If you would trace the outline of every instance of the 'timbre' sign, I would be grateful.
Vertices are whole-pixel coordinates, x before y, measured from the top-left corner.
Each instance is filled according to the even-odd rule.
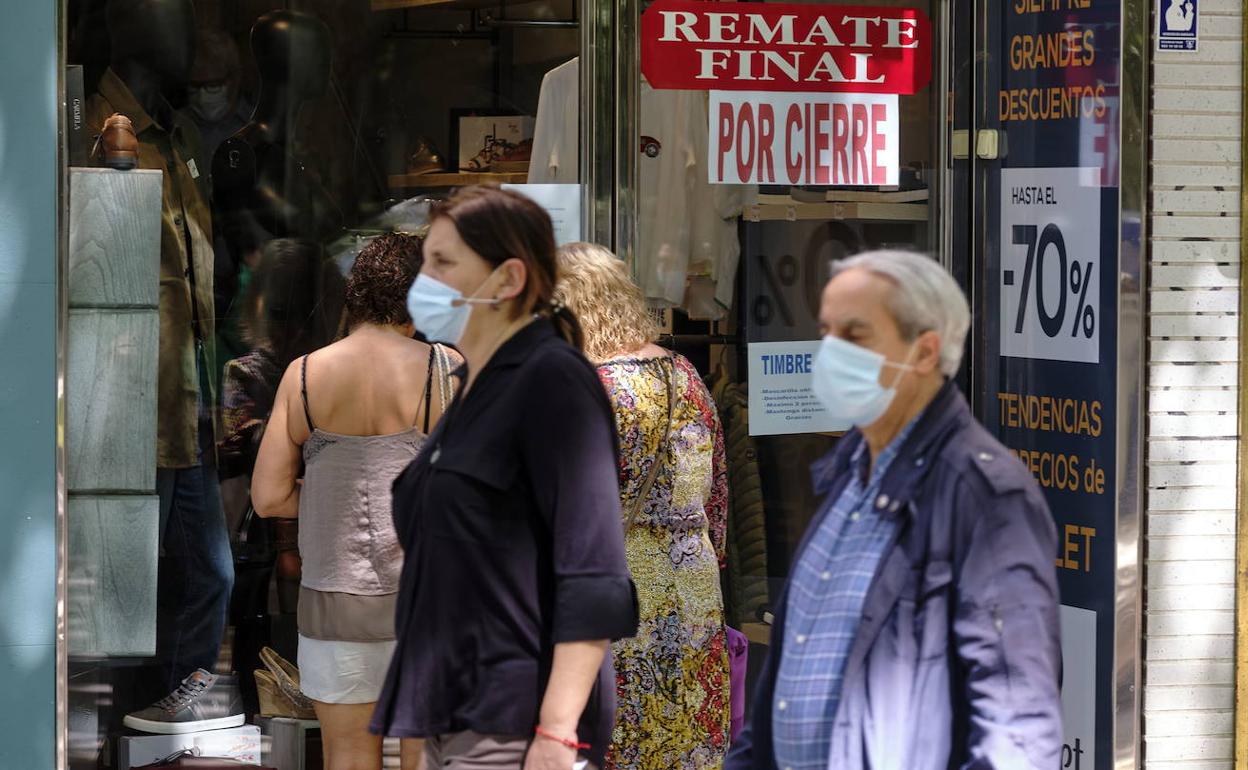
[[[657,0],[642,15],[642,72],[652,87],[662,89],[766,91],[773,92],[833,92],[875,94],[914,94],[931,82],[931,22],[919,9],[840,5],[801,5],[766,3],[708,2],[701,0]]]

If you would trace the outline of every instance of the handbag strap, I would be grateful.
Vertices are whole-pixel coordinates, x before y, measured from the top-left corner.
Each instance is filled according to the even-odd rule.
[[[452,362],[446,347],[435,342],[431,347],[428,368],[428,373],[424,393],[424,434],[429,435],[432,425],[431,420],[433,397],[436,390],[438,398],[440,416],[445,414],[456,390],[456,381],[451,368]]]
[[[427,374],[423,397],[424,414],[423,433],[427,436],[430,428],[432,399],[432,391],[435,378],[436,359],[437,351],[436,346],[431,346],[427,366]]]
[[[452,372],[452,361],[446,347],[436,342],[433,347],[435,354],[435,369],[437,374],[439,387],[436,389],[439,399],[440,414],[445,414],[457,390],[457,381]]]
[[[625,528],[626,533],[633,527],[656,480],[659,471],[667,454],[666,447],[672,433],[674,409],[677,394],[676,375],[676,363],[674,354],[668,357],[670,364],[670,370],[667,374],[668,392],[666,418],[664,433],[656,449],[655,458],[648,475],[642,486],[630,512]]]
[[[239,524],[236,531],[236,542],[243,546],[248,543],[250,531],[250,527],[255,517],[255,511],[249,492],[246,511]]]

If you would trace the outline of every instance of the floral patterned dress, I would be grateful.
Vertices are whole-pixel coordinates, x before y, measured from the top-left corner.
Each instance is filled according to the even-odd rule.
[[[598,369],[612,401],[621,442],[620,487],[626,521],[649,474],[666,427],[670,375],[677,378],[672,431],[659,472],[626,538],[627,561],[638,589],[641,621],[636,637],[613,645],[618,697],[616,727],[604,770],[701,770],[721,767],[729,743],[729,670],[719,572],[724,556],[728,503],[724,441],[716,407],[692,363],[677,355],[671,358],[610,360]]]

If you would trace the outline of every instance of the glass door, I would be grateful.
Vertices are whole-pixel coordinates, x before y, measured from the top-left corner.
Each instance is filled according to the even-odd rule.
[[[975,226],[974,233],[976,373],[975,401],[980,419],[1030,470],[1046,496],[1058,532],[1057,568],[1062,605],[1064,767],[1134,767],[1136,697],[1135,691],[1137,572],[1135,509],[1138,499],[1139,303],[1139,215],[1125,210],[1127,182],[1121,171],[1130,116],[1139,119],[1140,97],[1129,85],[1139,77],[1123,63],[1131,56],[1124,14],[1132,4],[1109,0],[1054,3],[1031,0],[975,2]]]
[[[360,3],[205,0],[146,3],[66,0],[65,15],[68,101],[84,107],[86,127],[68,139],[74,165],[126,164],[126,154],[90,160],[91,141],[112,113],[124,113],[137,135],[139,172],[125,177],[140,190],[108,187],[72,212],[70,226],[88,264],[133,253],[134,268],[104,270],[125,277],[121,299],[95,297],[91,268],[69,273],[69,293],[78,301],[68,333],[70,350],[87,352],[70,362],[70,379],[91,387],[67,394],[71,461],[68,549],[69,765],[76,769],[140,766],[216,738],[214,749],[258,766],[263,711],[255,673],[267,669],[259,655],[266,646],[295,661],[300,569],[297,524],[249,517],[249,478],[281,375],[293,360],[334,340],[343,330],[344,282],[360,252],[382,234],[402,233],[391,259],[417,261],[431,203],[468,184],[515,184],[544,203],[558,221],[561,240],[610,237],[614,202],[614,13],[609,0],[375,0]],[[230,727],[231,742],[182,724],[178,736],[126,734],[126,717],[167,696],[199,667],[217,675],[207,699]],[[71,169],[71,192],[107,178],[95,169]],[[111,252],[116,234],[147,233],[145,252],[128,240]],[[298,754],[317,751],[314,730]]]

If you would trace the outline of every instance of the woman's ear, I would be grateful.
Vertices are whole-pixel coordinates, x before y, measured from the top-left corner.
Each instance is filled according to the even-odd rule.
[[[499,285],[495,293],[495,298],[500,300],[507,301],[520,297],[524,294],[527,284],[527,266],[521,259],[513,258],[505,261],[499,266],[498,271],[502,277]]]

